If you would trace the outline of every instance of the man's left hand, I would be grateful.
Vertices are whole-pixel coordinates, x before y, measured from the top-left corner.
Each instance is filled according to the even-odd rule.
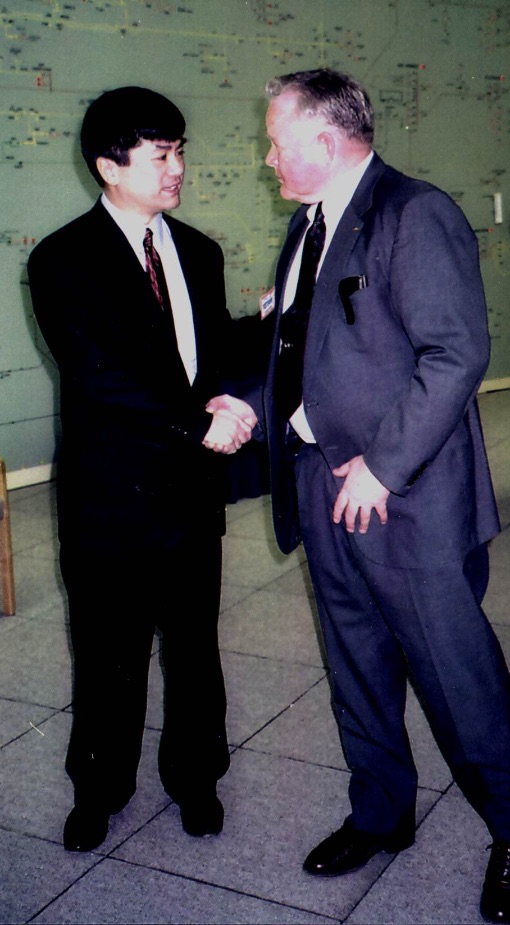
[[[358,516],[358,530],[362,535],[368,530],[372,508],[376,511],[382,525],[387,523],[388,516],[386,503],[390,493],[372,473],[366,465],[362,456],[357,456],[332,471],[335,476],[344,477],[345,481],[335,503],[333,511],[333,521],[339,525],[343,517],[347,532],[354,533]]]

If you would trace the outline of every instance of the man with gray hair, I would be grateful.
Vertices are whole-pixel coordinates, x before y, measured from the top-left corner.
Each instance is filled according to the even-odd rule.
[[[487,921],[510,922],[510,688],[508,671],[499,644],[480,606],[488,583],[487,542],[498,533],[499,523],[475,397],[490,358],[487,318],[475,236],[460,209],[443,191],[388,167],[372,149],[373,111],[363,86],[348,76],[325,68],[278,77],[268,84],[267,132],[271,146],[265,162],[274,169],[282,197],[302,204],[292,218],[277,270],[275,294],[276,332],[264,394],[250,396],[260,422],[264,416],[270,454],[274,526],[280,548],[287,554],[303,539],[313,583],[330,667],[334,707],[351,776],[349,794],[352,811],[342,826],[308,854],[304,870],[315,875],[342,875],[363,866],[378,851],[401,851],[414,843],[417,776],[404,720],[407,678],[411,674],[437,741],[459,787],[487,825],[494,841],[480,910]]]

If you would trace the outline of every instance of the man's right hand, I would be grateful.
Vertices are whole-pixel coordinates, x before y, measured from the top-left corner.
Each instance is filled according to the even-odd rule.
[[[204,438],[203,445],[212,451],[227,454],[235,453],[242,445],[250,440],[253,427],[257,422],[257,417],[250,406],[241,399],[226,394],[212,398],[205,407],[213,416],[212,424]]]

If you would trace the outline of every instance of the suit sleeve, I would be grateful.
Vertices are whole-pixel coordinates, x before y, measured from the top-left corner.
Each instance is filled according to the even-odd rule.
[[[403,209],[390,256],[388,285],[391,302],[389,308],[398,317],[414,353],[415,373],[385,415],[364,456],[367,466],[390,491],[404,495],[435,458],[459,424],[476,393],[488,365],[490,350],[486,308],[479,264],[477,240],[460,209],[442,191],[430,190],[409,201]]]
[[[143,314],[144,304],[131,311],[127,298],[122,298],[95,265],[86,273],[86,257],[80,255],[76,247],[66,252],[65,244],[58,250],[53,239],[46,239],[30,255],[28,270],[33,306],[41,331],[60,370],[62,418],[75,433],[81,428],[84,435],[99,423],[139,434],[140,439],[161,440],[163,432],[167,441],[200,445],[212,419],[204,409],[206,399],[188,387],[179,387],[180,381],[172,370],[172,358],[166,351],[166,343]],[[216,312],[223,323],[224,293],[221,265],[211,278],[211,290],[219,279],[219,294],[210,296],[209,304],[212,315]],[[131,302],[144,301],[143,285],[131,293]],[[214,352],[215,343],[210,342],[209,349]],[[211,368],[217,364],[211,360]]]

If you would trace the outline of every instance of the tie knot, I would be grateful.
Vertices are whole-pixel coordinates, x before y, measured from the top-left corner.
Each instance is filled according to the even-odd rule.
[[[145,250],[149,249],[153,247],[153,233],[150,228],[146,228],[146,229],[143,241],[143,245]]]
[[[322,207],[322,203],[319,203],[312,223],[307,230],[303,259],[311,261],[313,268],[314,282],[318,264],[324,247],[326,233],[326,229]]]
[[[322,209],[322,203],[318,203],[314,218],[310,226],[309,231],[310,235],[315,238],[321,235],[323,239],[325,235],[325,224],[324,215]]]

